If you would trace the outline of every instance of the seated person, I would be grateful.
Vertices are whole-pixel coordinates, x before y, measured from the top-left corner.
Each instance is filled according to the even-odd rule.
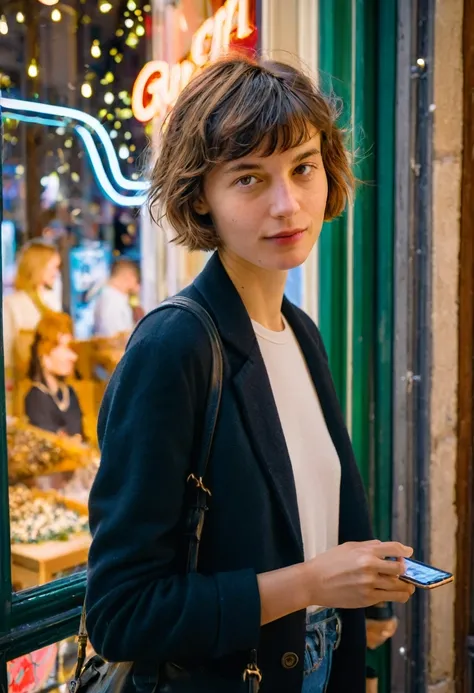
[[[63,380],[72,375],[77,356],[70,346],[73,336],[73,327],[71,318],[67,314],[49,312],[39,321],[32,347],[29,377],[34,383],[25,399],[25,410],[30,424],[54,433],[61,433],[71,436],[83,436],[82,413],[77,396],[73,388],[67,385]]]

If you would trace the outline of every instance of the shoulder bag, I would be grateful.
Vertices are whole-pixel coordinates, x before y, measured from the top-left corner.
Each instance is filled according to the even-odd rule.
[[[202,323],[210,339],[212,350],[212,360],[211,377],[204,423],[201,448],[194,461],[187,481],[193,485],[190,504],[188,508],[185,533],[188,544],[186,572],[197,572],[199,547],[207,505],[207,496],[212,494],[204,484],[205,475],[212,447],[221,398],[223,373],[223,356],[221,339],[213,320],[204,308],[193,300],[181,296],[177,296],[163,302],[154,312],[170,308],[177,308],[192,313]],[[68,684],[69,693],[124,693],[129,691],[132,676],[133,663],[128,662],[114,663],[107,662],[98,655],[92,656],[84,666],[88,638],[86,628],[85,605],[82,611],[78,639],[78,656],[74,677]],[[151,690],[155,693],[193,693],[203,690],[202,683],[193,682],[193,671],[170,662],[157,664],[156,681],[152,681]],[[249,659],[249,663],[243,673],[239,693],[258,693],[262,676],[256,662],[256,650],[251,650]]]

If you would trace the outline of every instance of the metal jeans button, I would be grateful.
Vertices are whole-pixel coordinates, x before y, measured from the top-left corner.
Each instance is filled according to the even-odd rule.
[[[286,652],[281,659],[282,666],[286,669],[292,669],[297,666],[298,662],[299,662],[299,658],[296,653],[290,652]]]

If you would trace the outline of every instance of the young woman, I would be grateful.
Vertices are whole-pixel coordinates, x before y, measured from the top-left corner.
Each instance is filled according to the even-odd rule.
[[[13,377],[15,340],[21,330],[34,330],[42,316],[48,311],[61,311],[61,305],[53,291],[54,284],[58,276],[61,262],[59,254],[55,246],[41,241],[33,241],[23,247],[18,259],[18,267],[15,282],[15,291],[3,300],[3,321],[4,359],[7,381],[7,387],[11,387]]]
[[[213,317],[223,342],[225,367],[221,408],[205,485],[211,493],[200,549],[198,573],[185,576],[181,562],[186,481],[199,443],[211,368],[211,348],[205,331],[194,317],[175,308],[150,314],[138,327],[106,393],[99,420],[102,462],[90,499],[90,521],[93,537],[89,560],[87,624],[93,647],[108,660],[133,662],[136,688],[153,691],[161,663],[172,662],[189,672],[189,685],[160,682],[160,691],[195,693],[239,693],[245,689],[242,676],[251,650],[257,651],[261,693],[362,693],[365,689],[365,607],[384,601],[406,602],[414,590],[398,579],[411,549],[395,542],[381,543],[372,539],[364,491],[333,386],[320,333],[308,316],[283,297],[288,271],[307,260],[324,223],[342,212],[354,183],[332,105],[303,73],[284,64],[231,58],[205,68],[182,92],[167,122],[153,174],[150,200],[174,227],[177,242],[192,250],[215,251],[201,274],[182,294],[200,303]]]
[[[73,327],[71,318],[67,314],[50,312],[43,317],[38,324],[32,348],[29,378],[34,382],[25,399],[25,411],[30,424],[54,433],[62,433],[69,436],[82,436],[82,413],[77,396],[73,388],[65,383],[65,379],[73,374],[77,355],[70,346],[73,336]]]

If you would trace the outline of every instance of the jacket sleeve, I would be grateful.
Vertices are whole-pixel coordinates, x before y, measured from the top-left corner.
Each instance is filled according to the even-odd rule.
[[[257,646],[260,629],[260,601],[255,571],[246,570],[208,575],[178,573],[177,554],[184,541],[179,525],[182,518],[186,479],[190,469],[193,443],[199,436],[199,422],[204,411],[211,364],[211,351],[208,337],[195,318],[180,311],[162,311],[144,320],[132,340],[108,387],[99,417],[98,432],[102,455],[100,468],[90,495],[90,524],[93,537],[89,558],[86,606],[88,632],[95,650],[110,661],[154,660],[158,661],[214,658]]]

